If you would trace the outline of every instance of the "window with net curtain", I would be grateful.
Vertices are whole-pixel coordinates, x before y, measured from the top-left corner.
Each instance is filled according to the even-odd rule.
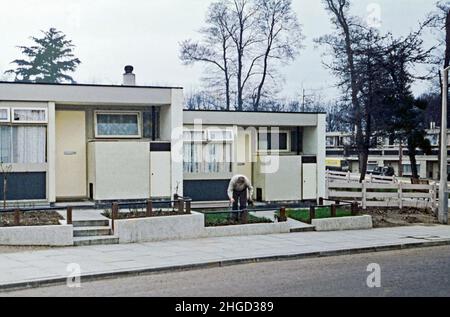
[[[224,174],[232,172],[232,143],[228,142],[221,142],[219,141],[206,143],[204,132],[200,131],[186,131],[184,134],[184,173],[189,174]]]
[[[96,125],[97,137],[140,137],[139,118],[139,113],[96,113]]]
[[[47,128],[45,124],[46,120],[46,110],[40,109],[13,109],[13,122],[19,124],[6,124],[0,125],[0,161],[4,163],[25,164],[42,164],[46,162],[46,144],[47,140],[46,135]],[[37,123],[42,122],[42,125],[33,124],[33,125],[25,124],[30,122]]]

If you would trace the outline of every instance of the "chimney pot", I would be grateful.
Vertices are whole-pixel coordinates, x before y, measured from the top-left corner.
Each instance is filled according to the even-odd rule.
[[[133,73],[134,67],[130,65],[126,65],[128,66],[125,66],[125,72],[126,74],[130,74]]]

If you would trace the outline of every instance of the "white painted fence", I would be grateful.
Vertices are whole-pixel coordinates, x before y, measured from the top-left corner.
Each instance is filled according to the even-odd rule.
[[[416,185],[401,183],[392,183],[388,184],[372,183],[365,181],[363,183],[343,181],[330,181],[327,179],[327,199],[359,201],[362,205],[363,209],[367,209],[367,207],[397,207],[401,209],[404,207],[412,207],[424,209],[431,209],[436,212],[438,206],[438,188],[436,184],[428,185]]]
[[[359,183],[360,181],[361,174],[358,173],[344,172],[327,171],[327,181],[332,182],[355,182]],[[380,176],[369,174],[366,177],[366,183],[390,184],[394,184],[398,183],[398,179],[395,176],[393,177]]]

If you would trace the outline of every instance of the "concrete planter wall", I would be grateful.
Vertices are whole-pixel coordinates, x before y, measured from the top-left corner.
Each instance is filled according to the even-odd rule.
[[[120,244],[132,243],[153,242],[158,241],[194,239],[212,237],[241,236],[289,233],[290,229],[287,223],[261,224],[255,224],[234,226],[216,227],[205,228],[204,215],[196,212],[191,215],[145,218],[124,220],[119,220],[115,221],[115,235],[118,235]]]
[[[0,228],[0,245],[7,246],[73,246],[73,226],[69,225],[56,225],[54,226],[36,226],[10,227]]]
[[[193,239],[198,238],[199,232],[201,233],[204,228],[204,216],[200,214],[194,214],[190,215],[173,216],[161,217],[143,218],[137,219],[119,220],[115,221],[115,235],[119,237],[119,243],[134,243],[149,242],[169,240],[174,240]]]
[[[365,215],[367,216],[348,217],[338,218],[318,219],[312,220],[312,225],[315,226],[315,231],[332,231],[355,230],[364,230],[373,228],[373,222],[371,216]]]
[[[275,234],[290,233],[290,226],[286,223],[275,223],[271,224],[255,224],[232,226],[214,227],[210,227],[204,228],[204,233],[203,237],[218,237],[237,236],[241,236],[262,235]]]

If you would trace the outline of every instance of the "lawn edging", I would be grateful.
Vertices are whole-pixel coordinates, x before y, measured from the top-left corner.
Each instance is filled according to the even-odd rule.
[[[364,230],[373,229],[373,224],[372,217],[368,215],[364,215],[362,216],[344,217],[332,218],[316,219],[312,220],[312,224],[315,228],[315,230],[319,232],[324,231],[333,231],[356,230]]]
[[[54,247],[73,246],[73,225],[52,225],[48,226],[28,226],[6,227],[0,227],[0,245],[5,246],[45,246]]]

